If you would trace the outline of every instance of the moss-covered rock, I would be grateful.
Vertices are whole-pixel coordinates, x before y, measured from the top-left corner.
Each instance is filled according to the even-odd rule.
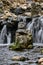
[[[33,47],[32,44],[32,36],[31,32],[26,32],[26,30],[24,34],[24,32],[18,32],[20,33],[16,32],[16,36],[15,43],[9,47],[9,48],[13,50],[26,49],[31,49]]]
[[[10,45],[9,48],[11,50],[19,50],[20,49],[20,45],[18,44],[12,44],[14,45]]]

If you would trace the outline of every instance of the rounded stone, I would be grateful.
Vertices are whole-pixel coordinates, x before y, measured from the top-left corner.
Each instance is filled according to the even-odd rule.
[[[38,63],[42,63],[43,62],[43,58],[40,58],[38,61]]]
[[[43,65],[43,62],[40,64]]]
[[[12,61],[25,61],[25,57],[21,56],[14,56],[13,58],[12,56]]]

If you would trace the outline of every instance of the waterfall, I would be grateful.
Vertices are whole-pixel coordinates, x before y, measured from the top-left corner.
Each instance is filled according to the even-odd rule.
[[[10,44],[11,42],[11,33],[9,32],[7,36],[7,43]]]
[[[32,34],[33,38],[33,42],[35,42],[35,43],[39,41],[37,41],[38,39],[38,35],[40,23],[38,18],[33,18],[31,23],[28,23],[27,26],[27,30],[30,30]]]
[[[7,36],[6,38],[7,32],[7,30],[6,25],[4,25],[1,31],[0,37],[1,39],[1,43],[5,43],[3,42],[6,41]]]
[[[34,35],[33,31],[34,33],[33,29],[34,19],[28,23],[27,26],[27,30],[30,30],[32,34],[33,37]]]
[[[41,16],[39,18],[37,17],[32,19],[32,21],[31,21],[27,24],[26,28],[29,31],[30,30],[32,34],[33,37],[33,41],[34,43],[43,43],[43,16]],[[7,24],[5,24],[6,22],[3,22],[2,26],[3,25],[3,27],[0,33],[0,43],[4,43],[4,44],[7,43],[7,44],[10,44],[11,43],[11,32],[7,31]],[[25,21],[25,19],[26,17],[23,17],[21,16],[22,17],[18,16],[18,19],[23,19],[24,18],[24,20],[23,21]],[[7,21],[7,23],[11,23],[11,19],[9,18],[9,20]],[[9,33],[7,34],[7,33]],[[3,24],[4,24],[4,25]],[[24,25],[24,24],[23,25]]]
[[[41,28],[38,33],[38,41],[39,43],[43,43],[43,16],[42,16],[39,18],[41,23]]]
[[[7,25],[4,25],[1,31],[0,36],[0,43],[4,43],[5,45],[5,43],[10,44],[11,42],[11,33],[9,32],[7,36]]]

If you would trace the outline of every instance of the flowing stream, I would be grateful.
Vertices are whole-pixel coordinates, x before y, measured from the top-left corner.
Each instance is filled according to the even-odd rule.
[[[40,46],[40,44],[39,43],[41,43],[40,41],[39,43],[36,43],[36,41],[35,40],[37,40],[38,39],[38,37],[36,37],[34,41],[35,42],[36,46],[35,45],[34,48],[29,50],[29,49],[25,49],[23,51],[20,52],[20,51],[10,51],[8,48],[10,43],[11,43],[11,33],[9,32],[7,36],[7,28],[6,28],[6,25],[3,26],[2,30],[1,30],[1,33],[0,33],[0,65],[38,65],[38,64],[37,62],[39,57],[43,57],[43,53],[41,53],[41,51],[40,51],[42,49],[43,46],[43,44]],[[33,31],[34,29],[35,28],[35,31],[38,32],[38,29],[39,29],[39,23],[38,22],[35,23],[35,22],[33,22],[31,24],[29,24],[30,25],[30,27],[27,24],[28,30],[31,30],[33,34],[33,40],[35,36],[37,36],[37,34]],[[22,61],[11,61],[11,59],[13,56],[17,55],[17,56],[25,56],[27,58],[28,57],[29,60],[26,60],[22,62]],[[38,23],[38,25],[36,26],[36,24]],[[35,24],[35,27],[34,27],[34,24]],[[3,44],[2,47],[1,44]],[[6,44],[4,47],[4,44]],[[41,32],[39,32],[40,34]],[[39,40],[37,42],[38,42]],[[42,20],[42,19],[41,19]],[[33,28],[34,27],[34,28]],[[39,30],[40,31],[40,30]],[[42,41],[43,41],[43,40]],[[6,44],[7,43],[7,44]],[[8,44],[8,45],[7,44]],[[33,44],[34,45],[34,44]],[[38,46],[39,45],[39,46]],[[42,46],[42,47],[41,47]]]

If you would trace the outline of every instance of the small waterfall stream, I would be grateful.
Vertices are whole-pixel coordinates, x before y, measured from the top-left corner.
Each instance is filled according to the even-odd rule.
[[[0,39],[1,43],[4,43],[5,39],[6,35],[7,37],[7,32],[6,25],[4,25],[1,31],[0,35],[1,41]]]
[[[10,44],[11,42],[11,33],[9,31],[9,34],[7,36],[7,43]]]
[[[7,44],[5,43],[10,44],[11,42],[11,33],[9,32],[7,36],[7,25],[4,25],[1,31],[0,36],[0,44]]]
[[[36,43],[43,43],[43,38],[42,40],[43,37],[41,35],[43,35],[43,17],[42,15],[41,17],[33,18],[32,21],[29,22],[26,27],[28,31],[29,30],[30,30],[32,34],[33,38],[33,42]],[[10,44],[11,42],[11,32],[9,32],[7,30],[7,24],[4,24],[0,34],[0,45],[2,43],[6,44],[4,43]],[[11,23],[11,20],[7,20],[10,21],[6,23]],[[8,34],[6,33],[8,32]],[[40,24],[40,22],[41,22],[41,23]],[[42,34],[41,34],[41,33],[42,33]]]
[[[27,30],[30,30],[32,34],[33,38],[33,42],[36,43],[43,43],[43,16],[42,16],[38,18],[33,18],[32,22],[27,24]]]

